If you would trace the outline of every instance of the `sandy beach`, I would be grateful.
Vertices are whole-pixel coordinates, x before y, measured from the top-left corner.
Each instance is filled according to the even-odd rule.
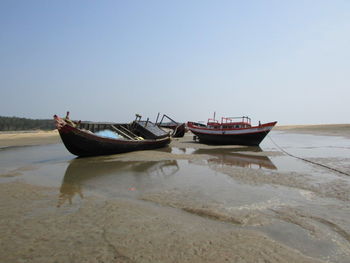
[[[18,167],[17,173],[4,173],[0,175],[0,205],[1,209],[0,228],[1,241],[0,252],[0,262],[236,262],[346,262],[350,255],[350,206],[349,179],[345,176],[321,170],[319,178],[307,170],[284,171],[277,169],[269,158],[283,158],[284,154],[277,149],[269,148],[263,152],[237,146],[211,146],[193,142],[191,134],[186,134],[184,138],[174,139],[168,149],[153,151],[142,151],[104,157],[71,160],[61,187],[32,184],[25,180],[27,166]],[[134,176],[139,185],[122,188],[124,178],[120,176],[120,184],[113,185],[111,192],[120,192],[118,198],[110,198],[98,191],[85,190],[97,184],[85,184],[85,179],[72,180],[69,173],[94,181],[96,173],[104,169],[113,171],[125,169],[125,175],[129,171],[128,164],[159,164],[163,163],[182,167],[182,174],[197,173],[199,177],[207,172],[214,178],[211,184],[222,177],[223,183],[222,193],[197,192],[179,177],[155,176],[146,179]],[[52,144],[60,142],[57,131],[47,132],[0,134],[0,147],[28,145]],[[280,132],[350,137],[350,125],[310,125],[306,126],[280,126],[275,130]],[[318,157],[312,159],[324,164],[335,165],[350,174],[350,159],[344,156],[343,160]],[[148,184],[150,180],[177,183],[176,187],[165,186],[152,188]],[[257,194],[253,202],[254,189],[261,189],[261,194]],[[260,169],[251,168],[257,162]],[[231,151],[237,151],[231,160]],[[238,160],[240,165],[231,165]],[[31,170],[40,169],[34,165]],[[236,195],[231,197],[234,188]]]
[[[39,131],[17,132],[0,132],[0,147],[20,146],[37,145],[55,143],[59,143],[60,141],[59,135],[56,129],[53,131]]]

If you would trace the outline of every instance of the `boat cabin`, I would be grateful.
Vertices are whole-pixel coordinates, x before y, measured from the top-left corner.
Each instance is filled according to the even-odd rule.
[[[211,129],[237,129],[250,128],[251,126],[251,119],[248,117],[245,116],[241,117],[222,117],[220,123],[219,121],[212,118],[209,118],[207,123],[207,127]]]

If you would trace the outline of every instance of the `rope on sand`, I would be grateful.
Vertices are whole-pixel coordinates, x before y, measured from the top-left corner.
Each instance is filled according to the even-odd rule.
[[[292,157],[309,163],[320,166],[339,173],[345,175],[350,176],[350,174],[332,167],[326,165],[313,161],[291,154],[290,153],[286,151],[274,141],[271,137],[272,136],[267,135],[275,146],[284,153]]]

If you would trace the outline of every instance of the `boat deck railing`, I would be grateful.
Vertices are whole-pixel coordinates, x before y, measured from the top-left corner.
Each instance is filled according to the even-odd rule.
[[[251,119],[247,116],[243,116],[241,117],[222,117],[220,123],[218,120],[211,118],[208,119],[208,125],[215,125],[232,124],[238,123],[242,124],[246,124],[251,125]]]
[[[222,117],[221,119],[221,123],[230,123],[239,122],[251,125],[251,119],[247,116],[243,116],[241,117]],[[239,120],[241,121],[236,121]]]

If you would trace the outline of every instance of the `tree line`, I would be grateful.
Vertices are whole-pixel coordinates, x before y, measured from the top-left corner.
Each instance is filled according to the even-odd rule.
[[[54,121],[51,119],[32,119],[26,118],[12,117],[8,117],[0,116],[0,131],[9,131],[30,130],[51,130],[55,129]]]

